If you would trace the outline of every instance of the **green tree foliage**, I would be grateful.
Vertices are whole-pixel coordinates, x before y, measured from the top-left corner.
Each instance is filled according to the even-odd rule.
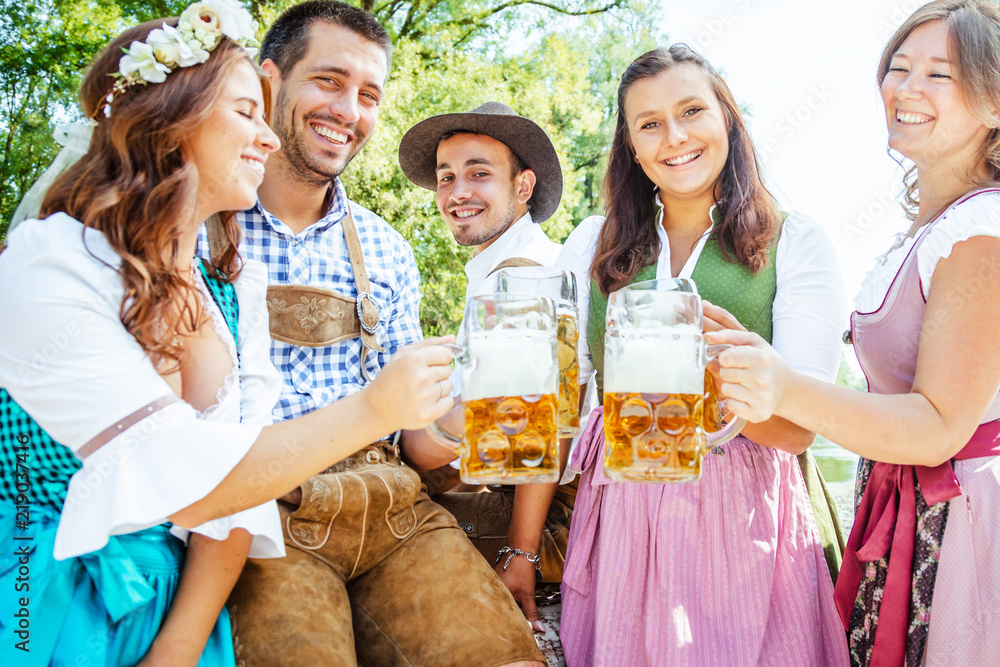
[[[0,0],[0,139],[3,143],[3,152],[0,158],[0,240],[19,200],[53,158],[59,148],[52,138],[54,123],[78,120],[80,115],[76,100],[83,73],[94,57],[112,37],[127,26],[157,17],[177,14],[186,4],[182,2],[150,2],[99,0]]]
[[[0,9],[0,134],[3,144],[3,154],[0,158],[0,219],[8,220],[21,196],[55,154],[51,121],[61,110],[64,114],[79,84],[79,74],[95,53],[107,40],[109,35],[89,22],[88,15],[101,17],[97,23],[114,22],[117,18],[116,8],[92,3],[64,3],[51,0],[3,0]],[[63,39],[65,34],[72,34],[74,39]]]
[[[363,0],[353,3],[373,13],[390,30],[395,46],[393,65],[378,128],[370,142],[342,176],[350,196],[384,217],[412,243],[423,279],[422,324],[427,335],[452,332],[461,318],[466,280],[463,268],[471,252],[457,245],[436,211],[433,194],[410,184],[398,167],[397,151],[401,137],[414,123],[435,114],[469,110],[489,100],[500,101],[539,123],[551,136],[563,166],[565,187],[561,209],[543,226],[550,237],[562,241],[581,219],[598,211],[603,156],[613,128],[618,78],[629,62],[657,42],[656,13],[635,0],[415,0]],[[3,0],[0,40],[2,47],[0,131],[6,143],[0,169],[0,237],[22,194],[51,160],[57,147],[51,139],[52,123],[79,117],[75,99],[83,70],[102,45],[126,26],[158,16],[177,15],[188,2],[121,0]],[[294,1],[255,1],[247,4],[264,27]]]
[[[562,241],[579,221],[598,210],[597,198],[601,173],[600,160],[613,128],[617,80],[629,61],[655,43],[647,30],[625,31],[632,26],[607,14],[562,32],[550,32],[517,54],[504,54],[498,50],[465,48],[446,57],[427,59],[427,41],[398,40],[391,80],[377,131],[368,148],[353,162],[344,179],[352,195],[384,216],[412,242],[423,279],[422,323],[427,334],[452,332],[461,318],[466,281],[463,268],[471,250],[457,246],[436,211],[433,194],[410,184],[399,169],[395,152],[403,133],[418,121],[436,114],[469,110],[489,100],[502,102],[541,125],[553,140],[563,168],[564,190],[561,208],[543,227],[551,238]],[[437,32],[441,44],[448,45],[455,33]],[[618,43],[640,44],[639,49],[618,48]]]

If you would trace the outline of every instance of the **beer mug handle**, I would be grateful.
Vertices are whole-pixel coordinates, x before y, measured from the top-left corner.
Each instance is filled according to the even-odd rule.
[[[722,428],[717,431],[706,433],[706,441],[709,446],[713,446],[720,445],[738,436],[747,422],[744,418],[739,418],[727,424]]]
[[[739,435],[747,422],[744,418],[739,418],[727,424],[722,428],[716,431],[706,433],[706,441],[707,445],[714,446],[720,445],[725,443]],[[706,355],[708,359],[713,359],[726,349],[732,347],[732,345],[724,344],[714,345],[706,347]]]
[[[463,346],[453,343],[442,343],[441,345],[450,351],[454,360],[460,364],[465,365],[471,360],[467,350]]]

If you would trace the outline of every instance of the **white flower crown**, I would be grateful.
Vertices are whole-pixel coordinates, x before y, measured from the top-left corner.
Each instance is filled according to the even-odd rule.
[[[259,44],[255,37],[258,25],[247,10],[235,0],[206,0],[191,4],[181,14],[176,28],[165,24],[150,32],[145,42],[133,41],[127,49],[123,47],[124,56],[119,60],[119,71],[111,75],[117,79],[102,108],[105,116],[111,116],[111,105],[116,97],[133,85],[164,82],[172,70],[193,66],[204,62],[225,36],[245,49],[250,57],[255,57]]]

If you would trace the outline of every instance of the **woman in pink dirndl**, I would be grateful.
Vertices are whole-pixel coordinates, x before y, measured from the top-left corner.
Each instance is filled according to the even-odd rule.
[[[848,634],[852,665],[996,665],[1000,660],[1000,463],[1000,347],[995,342],[1000,319],[1000,87],[1000,12],[995,4],[970,0],[932,2],[917,10],[890,39],[877,69],[892,148],[914,164],[906,181],[907,211],[913,224],[865,277],[852,318],[852,341],[870,387],[866,394],[823,383],[791,370],[770,347],[748,333],[716,333],[716,341],[748,344],[721,354],[723,389],[734,412],[754,421],[779,416],[820,433],[863,457],[859,467],[857,514],[836,588],[836,604]]]
[[[588,665],[763,665],[847,665],[847,644],[833,604],[833,585],[807,489],[797,457],[813,441],[813,434],[780,419],[746,427],[744,434],[705,456],[700,481],[683,484],[640,484],[610,481],[603,475],[604,422],[600,408],[593,413],[570,462],[581,473],[562,587],[561,639],[569,667]],[[729,88],[705,60],[682,44],[641,55],[626,71],[619,88],[618,124],[605,181],[607,217],[588,217],[569,237],[557,263],[576,273],[581,299],[581,381],[597,366],[596,382],[602,385],[604,304],[610,292],[636,280],[677,277],[693,279],[707,303],[705,312],[719,324],[756,331],[773,342],[798,370],[832,381],[842,347],[839,339],[842,287],[828,239],[814,223],[794,213],[782,214],[761,181],[752,144]]]

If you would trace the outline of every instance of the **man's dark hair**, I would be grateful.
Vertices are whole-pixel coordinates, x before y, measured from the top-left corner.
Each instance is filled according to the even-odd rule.
[[[503,144],[508,150],[510,160],[511,178],[514,178],[524,171],[528,169],[527,165],[521,157],[512,149],[507,144]],[[470,130],[457,129],[446,132],[440,137],[438,143],[457,135],[467,134],[472,135],[480,135],[481,133]],[[483,133],[481,136],[490,136]]]
[[[269,28],[263,40],[260,51],[260,61],[271,59],[282,73],[287,73],[305,54],[308,48],[308,32],[311,25],[318,20],[345,27],[384,49],[388,66],[391,60],[392,45],[387,31],[372,15],[358,8],[332,0],[311,0],[291,7],[282,13]]]

